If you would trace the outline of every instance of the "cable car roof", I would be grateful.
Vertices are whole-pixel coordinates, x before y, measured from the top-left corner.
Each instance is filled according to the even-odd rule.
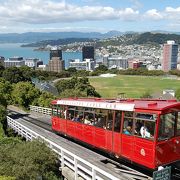
[[[160,110],[164,110],[169,108],[173,108],[173,107],[180,110],[180,102],[178,102],[175,100],[163,100],[143,99],[111,99],[91,98],[62,98],[64,99],[60,99],[52,101],[52,104],[62,105],[77,106],[88,107],[95,108],[110,109],[128,111],[134,111],[134,109]]]

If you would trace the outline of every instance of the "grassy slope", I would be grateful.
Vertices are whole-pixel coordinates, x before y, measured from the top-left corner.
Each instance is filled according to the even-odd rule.
[[[100,77],[96,78],[90,78],[90,81],[91,85],[95,87],[98,93],[99,92],[100,93],[102,97],[107,97],[105,98],[112,97],[117,97],[118,92],[119,93],[126,93],[126,96],[130,98],[140,97],[144,92],[149,91],[152,93],[161,91],[164,89],[173,89],[175,90],[180,87],[180,80],[168,79],[161,77],[157,77],[137,76],[127,76],[119,75],[119,76],[111,78],[104,78]]]

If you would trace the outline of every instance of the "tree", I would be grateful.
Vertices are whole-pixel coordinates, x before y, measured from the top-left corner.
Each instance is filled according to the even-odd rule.
[[[179,100],[180,100],[180,88],[178,88],[175,93],[176,98]]]
[[[2,137],[5,133],[6,135],[7,126],[6,113],[7,115],[6,108],[6,107],[2,105],[0,105],[0,137]]]
[[[12,94],[13,99],[14,103],[19,105],[25,108],[27,108],[30,106],[28,105],[33,105],[34,102],[38,100],[36,99],[39,98],[40,92],[37,88],[33,87],[35,86],[28,82],[20,82],[16,84],[14,84]]]
[[[17,178],[15,179],[26,179],[28,180],[33,179],[37,179],[38,177],[42,177],[42,179],[58,179],[57,175],[59,175],[58,163],[57,155],[49,149],[46,145],[42,143],[37,141],[32,141],[34,142],[25,142],[15,143],[1,144],[0,149],[0,160],[1,158],[0,165],[0,175],[5,176],[12,176]]]
[[[23,74],[25,72],[20,70],[22,69],[15,67],[8,67],[10,68],[6,68],[3,72],[2,76],[3,78],[11,83],[17,83],[21,81],[30,81],[29,77],[25,77],[27,76]]]
[[[37,100],[37,105],[39,106],[46,107],[50,107],[50,105],[51,101],[55,99],[55,96],[50,93],[46,92],[42,92],[38,99]]]
[[[70,79],[67,80],[63,79],[57,82],[55,85],[58,90],[59,94],[63,92],[64,90],[69,89],[73,89],[74,88],[76,83],[77,83],[77,77],[73,77],[73,78],[69,80]]]
[[[90,85],[89,80],[89,79],[85,77],[81,78],[74,77],[71,79],[65,80],[61,80],[55,84],[61,97],[85,97],[89,96],[100,97],[100,95],[96,92],[94,87]]]
[[[1,104],[3,104],[5,106],[11,102],[12,101],[11,98],[12,84],[11,86],[10,82],[6,81],[4,80],[6,79],[0,78],[0,100]],[[5,100],[2,100],[3,99]]]
[[[22,66],[19,68],[21,72],[23,75],[24,81],[31,81],[32,75],[33,77],[33,72],[31,68],[27,66]]]
[[[107,66],[103,65],[98,65],[100,66],[96,68],[95,71],[107,72],[106,71],[108,70]]]
[[[145,91],[142,95],[141,98],[152,98],[152,96],[149,90]]]
[[[3,64],[2,63],[1,61],[0,63],[0,76],[2,76],[3,72],[5,69]]]
[[[75,69],[77,68],[71,67],[66,70],[71,74],[69,75],[76,75],[77,70]]]

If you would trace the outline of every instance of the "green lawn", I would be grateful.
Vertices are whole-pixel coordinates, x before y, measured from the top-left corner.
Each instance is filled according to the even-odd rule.
[[[91,78],[89,79],[92,86],[94,86],[96,90],[102,97],[106,98],[110,98],[117,97],[118,93],[125,93],[127,98],[137,98],[141,96],[144,92],[149,91],[152,93],[158,92],[162,92],[162,90],[167,89],[171,89],[175,90],[180,87],[180,80],[170,79],[161,77],[157,77],[137,76],[117,75],[119,76],[108,78],[99,77],[95,78]]]

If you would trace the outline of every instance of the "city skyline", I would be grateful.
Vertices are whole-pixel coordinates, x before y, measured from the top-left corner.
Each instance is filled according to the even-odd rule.
[[[178,32],[180,28],[180,6],[178,1],[170,0],[150,0],[152,1],[135,0],[112,0],[49,0],[0,0],[0,33],[8,33],[39,32],[49,32],[70,31],[93,32],[91,31],[101,32],[105,32],[113,30],[123,31],[121,32],[130,31],[139,31],[137,32],[148,31],[161,30]]]

